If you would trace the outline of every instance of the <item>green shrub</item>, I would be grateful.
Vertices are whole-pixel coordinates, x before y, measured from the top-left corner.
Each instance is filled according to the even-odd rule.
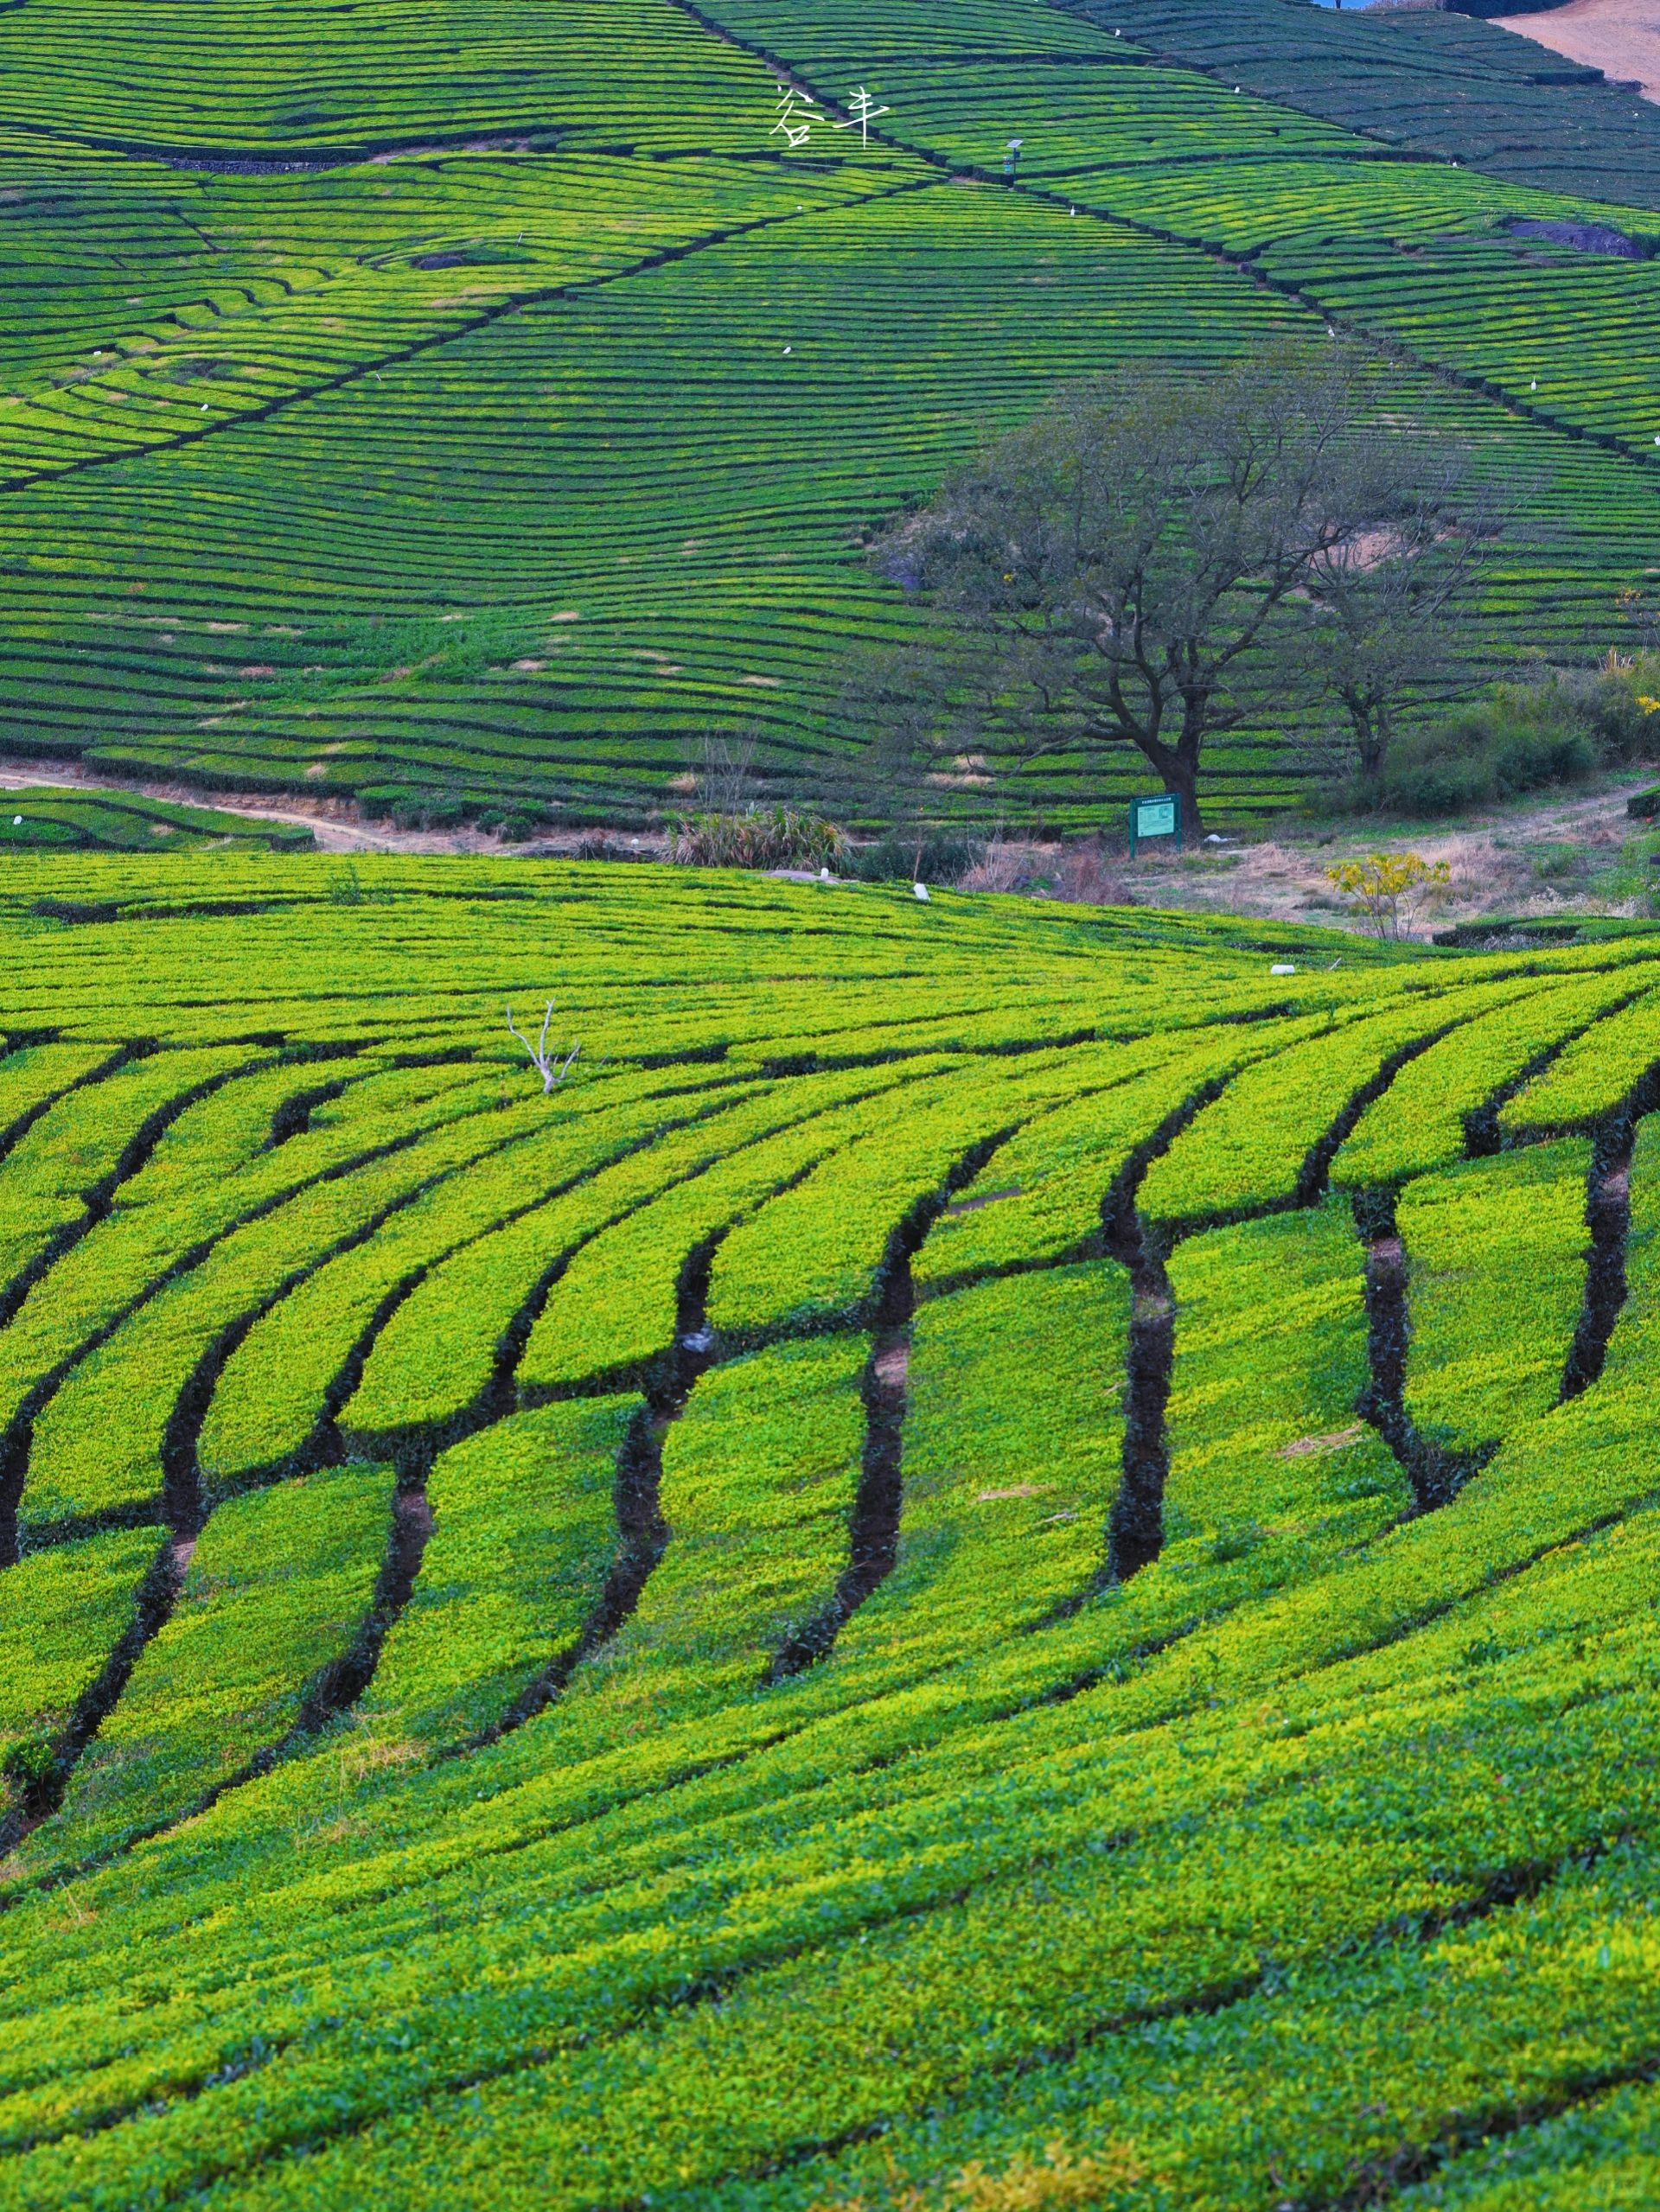
[[[1660,656],[1650,652],[1626,664],[1613,659],[1593,674],[1570,673],[1555,679],[1551,688],[1586,721],[1606,765],[1615,767],[1646,764],[1660,757]]]
[[[394,1489],[390,1469],[354,1465],[326,1469],[291,1483],[236,1500],[217,1511],[202,1533],[172,1613],[134,1668],[120,1706],[102,1725],[95,1749],[77,1767],[55,1827],[73,1838],[73,1849],[90,1853],[188,1809],[277,1744],[304,1710],[305,1697],[362,1633],[388,1538]],[[48,1857],[58,1843],[49,1832],[42,1843]]]
[[[142,1587],[155,1571],[159,1541],[155,1529],[126,1529],[29,1554],[7,1571],[3,1622],[0,1631],[0,1816],[12,1814],[30,1788],[50,1774],[63,1731],[131,1622]]]
[[[1593,1125],[1598,1118],[1617,1112],[1640,1087],[1660,1061],[1660,994],[1650,990],[1617,1013],[1585,1031],[1502,1109],[1498,1120],[1508,1138],[1521,1143]]]
[[[891,832],[869,844],[852,848],[844,857],[844,872],[864,881],[917,880],[949,884],[959,881],[983,859],[985,841],[961,834],[935,831],[920,841]]]
[[[466,821],[469,811],[464,801],[451,798],[445,798],[393,811],[400,826],[439,830],[460,826]]]
[[[412,1601],[387,1637],[371,1691],[357,1713],[366,1739],[380,1746],[430,1747],[461,1741],[496,1724],[564,1649],[573,1644],[600,1590],[615,1541],[612,1496],[616,1459],[635,1409],[635,1400],[612,1398],[584,1399],[514,1416],[442,1456],[426,1484],[434,1527]]]
[[[1568,1138],[1467,1161],[1412,1182],[1401,1197],[1397,1218],[1411,1265],[1412,1340],[1406,1393],[1408,1409],[1421,1431],[1451,1448],[1490,1449],[1529,1420],[1540,1418],[1555,1405],[1571,1346],[1584,1283],[1587,1184],[1592,1148],[1583,1138]]]
[[[1423,816],[1446,815],[1545,787],[1579,781],[1596,771],[1603,758],[1594,727],[1570,692],[1554,684],[1537,687],[1498,686],[1490,704],[1468,709],[1412,733],[1397,744],[1384,775],[1384,804],[1395,812]]]
[[[832,1664],[873,1691],[903,1682],[904,1668],[935,1667],[992,1650],[1005,1636],[1031,1632],[1092,1586],[1097,1572],[1123,1450],[1122,1380],[1130,1304],[1128,1274],[1109,1261],[1089,1261],[1034,1275],[1003,1278],[928,1302],[918,1311],[910,1361],[903,1455],[904,1504],[894,1573],[842,1631]]]
[[[1607,974],[1567,979],[1555,987],[1533,990],[1461,1026],[1410,1062],[1363,1114],[1332,1162],[1331,1182],[1338,1189],[1359,1189],[1370,1185],[1399,1185],[1409,1176],[1452,1165],[1459,1157],[1487,1102],[1522,1080],[1529,1068],[1592,1030],[1590,1049],[1604,1065],[1602,1036],[1591,1026],[1636,994],[1629,972],[1618,968]]]
[[[395,800],[388,809],[395,827],[406,831],[439,831],[461,827],[471,819],[477,809],[455,794],[432,795],[413,793]]]
[[[1141,1209],[1165,1234],[1307,1200],[1323,1175],[1320,1149],[1349,1112],[1358,1110],[1380,1069],[1396,1055],[1408,1054],[1520,991],[1513,983],[1463,991],[1452,999],[1427,992],[1412,994],[1371,1017],[1335,1025],[1245,1068],[1220,1098],[1206,1106],[1151,1168],[1140,1190]]]
[[[1552,671],[1532,681],[1495,685],[1490,698],[1410,732],[1395,744],[1385,771],[1382,798],[1390,810],[1421,816],[1446,815],[1556,785],[1570,785],[1603,768],[1618,769],[1660,759],[1660,655],[1644,654],[1628,663],[1612,659],[1597,671]],[[1357,786],[1350,796],[1357,806],[1370,802]]]

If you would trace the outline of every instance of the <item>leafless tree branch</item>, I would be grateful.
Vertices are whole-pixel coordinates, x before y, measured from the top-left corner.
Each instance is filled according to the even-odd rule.
[[[545,1095],[550,1094],[558,1085],[565,1080],[581,1049],[580,1042],[573,1042],[562,1063],[556,1054],[549,1055],[546,1047],[554,1005],[550,1000],[546,1006],[538,1044],[533,1046],[527,1037],[515,1025],[509,1004],[507,1010],[507,1023],[510,1034],[521,1043],[543,1080]]]

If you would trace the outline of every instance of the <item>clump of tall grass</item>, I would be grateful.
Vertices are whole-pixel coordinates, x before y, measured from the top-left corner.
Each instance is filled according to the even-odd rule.
[[[671,827],[670,857],[681,864],[763,870],[783,867],[807,870],[839,869],[847,849],[842,831],[827,820],[782,802],[767,805],[754,803],[735,811],[702,811],[676,817]]]

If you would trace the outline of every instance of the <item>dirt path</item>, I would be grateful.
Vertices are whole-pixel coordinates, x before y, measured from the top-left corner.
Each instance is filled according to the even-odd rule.
[[[1456,826],[1337,821],[1323,825],[1297,819],[1181,856],[1146,853],[1133,863],[1122,855],[1012,841],[993,848],[963,887],[980,890],[1038,889],[1058,897],[1360,928],[1325,873],[1331,865],[1375,851],[1411,851],[1448,866],[1450,883],[1425,897],[1414,934],[1500,915],[1516,919],[1650,914],[1651,881],[1628,850],[1644,826],[1625,813],[1631,782],[1590,794],[1548,797],[1492,810]]]
[[[123,780],[88,774],[73,762],[29,767],[7,762],[0,765],[0,790],[42,788],[101,791],[222,811],[271,822],[310,828],[321,851],[334,852],[393,852],[408,854],[533,854],[569,851],[583,832],[505,847],[488,832],[465,828],[441,832],[405,831],[387,822],[362,820],[353,801],[294,797],[279,805],[265,794],[208,792],[179,783]],[[616,844],[655,847],[661,840],[616,836]]]
[[[1574,61],[1600,67],[1610,80],[1637,84],[1644,98],[1660,102],[1660,0],[1569,0],[1569,4],[1544,12],[1496,18],[1499,27],[1519,34]]]
[[[295,802],[285,807],[253,794],[207,793],[179,784],[99,778],[71,763],[30,768],[9,763],[0,766],[0,789],[47,788],[108,792],[116,796],[140,797],[192,806],[207,806],[272,822],[311,828],[321,850],[339,851],[433,851],[462,849],[451,837],[400,832],[389,826],[361,824],[350,817],[346,801]]]
[[[1172,902],[1290,920],[1356,927],[1325,872],[1333,864],[1377,849],[1413,851],[1449,867],[1450,884],[1424,899],[1415,934],[1499,914],[1516,918],[1561,918],[1592,913],[1633,915],[1647,911],[1645,899],[1625,893],[1610,880],[1633,832],[1642,828],[1625,811],[1630,786],[1588,795],[1547,799],[1492,812],[1454,826],[1391,825],[1387,832],[1345,824],[1322,830],[1299,825],[1282,837],[1241,846],[1233,864],[1219,855],[1214,877],[1201,860],[1194,880],[1191,863],[1160,871],[1190,877]]]

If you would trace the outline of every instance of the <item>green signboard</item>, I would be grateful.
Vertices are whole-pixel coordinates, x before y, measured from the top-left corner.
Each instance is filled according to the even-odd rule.
[[[1182,832],[1180,795],[1171,792],[1133,799],[1130,806],[1129,837],[1131,854],[1134,855],[1142,842],[1171,838],[1180,844]]]

